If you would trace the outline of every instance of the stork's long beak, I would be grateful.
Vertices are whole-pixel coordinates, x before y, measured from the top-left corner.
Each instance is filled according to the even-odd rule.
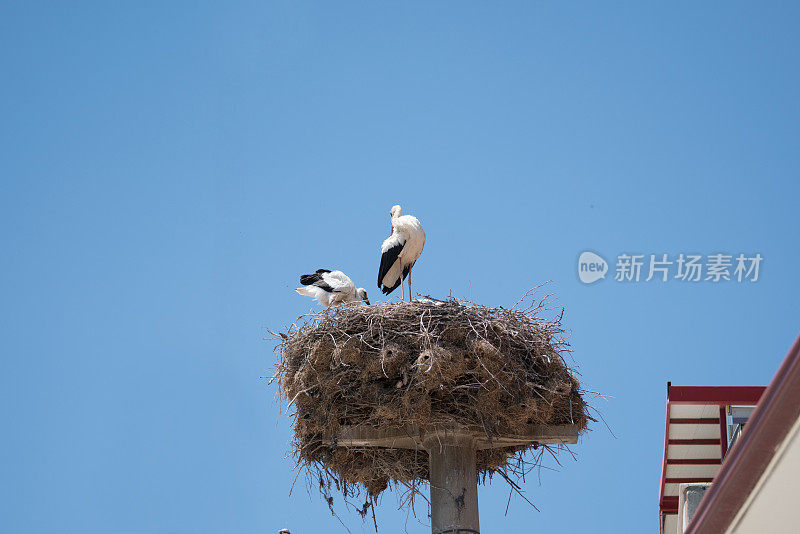
[[[393,235],[393,225],[390,225],[390,236]]]
[[[370,305],[370,301],[367,299],[366,299],[363,301],[367,304],[365,305]]]

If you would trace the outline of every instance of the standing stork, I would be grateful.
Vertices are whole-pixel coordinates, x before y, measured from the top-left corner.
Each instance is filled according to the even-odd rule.
[[[410,215],[401,215],[401,206],[396,205],[391,208],[390,214],[391,220],[391,233],[381,246],[382,253],[378,276],[378,286],[384,294],[389,294],[399,286],[403,292],[403,301],[405,297],[402,282],[408,276],[409,297],[411,301],[411,270],[422,252],[426,239],[425,233],[418,219]]]
[[[332,271],[325,269],[319,269],[313,274],[300,275],[300,282],[304,287],[295,289],[297,293],[314,298],[322,305],[330,307],[330,306],[347,302],[363,301],[370,305],[365,288],[356,288],[351,279],[341,271]]]

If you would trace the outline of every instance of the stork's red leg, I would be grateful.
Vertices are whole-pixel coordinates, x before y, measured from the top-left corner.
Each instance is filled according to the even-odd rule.
[[[409,268],[408,277],[409,297],[410,301],[414,300],[413,299],[413,295],[411,287],[411,271],[413,267],[413,263]]]

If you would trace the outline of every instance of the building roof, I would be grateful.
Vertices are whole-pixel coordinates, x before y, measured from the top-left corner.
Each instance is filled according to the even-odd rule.
[[[686,531],[687,534],[723,533],[729,530],[738,516],[739,521],[748,510],[747,504],[759,486],[768,477],[770,464],[775,468],[774,460],[795,427],[800,419],[800,337],[798,337],[747,423],[747,427],[726,458],[711,488],[707,491]],[[782,511],[780,506],[772,506],[773,511],[795,513],[793,505]],[[789,494],[784,491],[775,493],[796,500],[796,493]]]
[[[759,386],[738,386],[724,387],[702,386],[673,386],[668,382],[667,391],[666,422],[664,449],[659,500],[660,531],[668,533],[677,532],[678,492],[681,483],[698,483],[711,482],[717,474],[727,451],[726,406],[735,405],[755,405],[766,388]]]

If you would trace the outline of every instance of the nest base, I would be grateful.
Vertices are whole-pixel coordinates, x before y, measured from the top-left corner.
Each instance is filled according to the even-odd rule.
[[[513,482],[542,461],[544,450],[552,454],[572,443],[587,429],[587,409],[576,375],[563,358],[569,351],[559,316],[547,321],[538,315],[548,310],[546,300],[526,296],[511,308],[493,308],[451,298],[443,301],[427,298],[412,302],[333,307],[311,316],[279,337],[281,361],[276,375],[288,405],[293,408],[294,451],[298,464],[319,481],[320,490],[329,502],[332,487],[349,498],[364,490],[370,503],[392,484],[405,489],[400,507],[412,507],[421,485],[431,481],[431,452],[425,444],[430,437],[465,436],[472,441],[477,476],[501,476],[519,493],[520,487]]]
[[[471,438],[474,442],[476,450],[502,448],[540,444],[561,445],[577,443],[580,430],[579,425],[529,425],[522,433],[496,436],[489,436],[483,428],[477,426],[467,427],[449,425],[423,429],[415,425],[407,425],[400,428],[384,430],[368,426],[352,426],[340,427],[335,445],[346,447],[376,447],[392,449],[429,449],[425,444],[432,439],[446,440],[452,436],[463,436]]]

